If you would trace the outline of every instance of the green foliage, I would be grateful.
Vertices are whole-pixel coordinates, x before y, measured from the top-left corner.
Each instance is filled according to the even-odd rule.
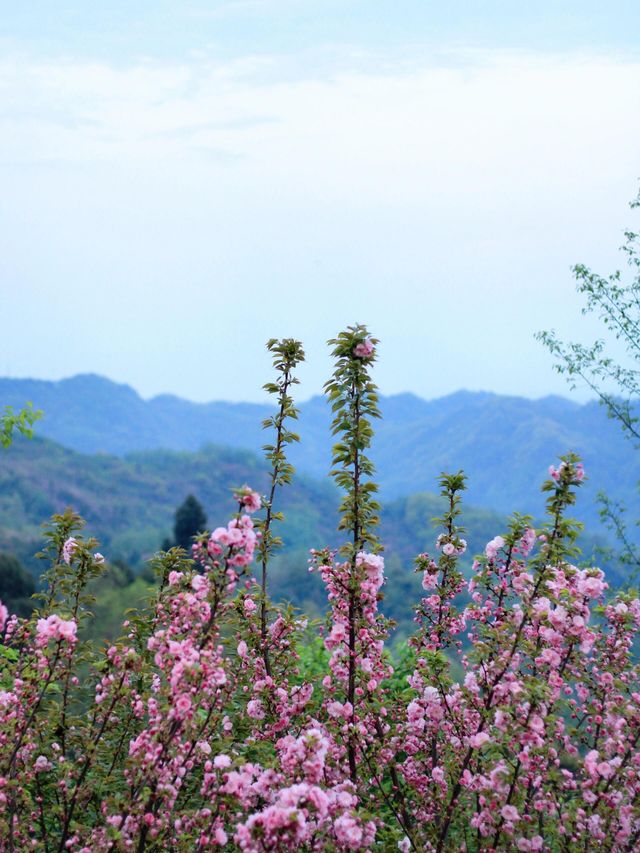
[[[622,501],[610,498],[605,492],[601,491],[597,494],[601,505],[600,516],[604,525],[613,535],[614,539],[617,543],[617,548],[607,545],[599,546],[596,551],[600,559],[610,562],[615,562],[632,583],[635,578],[640,564],[640,550],[629,530],[627,519],[627,508]]]
[[[572,388],[576,388],[578,379],[582,379],[598,396],[612,418],[616,419],[629,436],[640,442],[638,418],[634,408],[640,393],[640,234],[633,231],[626,231],[625,242],[621,248],[631,269],[631,279],[624,283],[620,269],[605,278],[583,264],[577,264],[573,269],[577,284],[577,291],[586,299],[582,314],[596,314],[610,340],[600,339],[589,345],[561,342],[553,331],[543,331],[537,336],[556,358],[555,370],[567,378]],[[628,364],[623,364],[610,353],[613,339],[621,345]],[[640,209],[640,193],[630,207]]]
[[[263,386],[264,390],[276,398],[276,412],[271,416],[263,420],[263,428],[274,430],[274,442],[263,445],[266,460],[270,468],[270,480],[268,493],[264,500],[266,515],[259,526],[262,534],[258,549],[258,560],[262,565],[264,578],[268,561],[273,551],[282,546],[282,539],[272,534],[271,523],[275,520],[282,521],[284,517],[282,513],[273,511],[273,503],[277,487],[291,484],[295,468],[287,459],[285,449],[288,444],[300,442],[299,435],[285,426],[287,420],[297,420],[299,415],[290,392],[292,386],[299,384],[299,380],[292,372],[306,358],[300,342],[290,338],[280,340],[270,339],[267,343],[267,348],[273,357],[273,365],[277,377],[275,382],[268,382]]]
[[[444,502],[446,508],[443,516],[434,518],[434,523],[442,529],[446,542],[453,544],[456,548],[460,548],[463,542],[466,549],[466,542],[462,538],[462,534],[467,531],[458,522],[461,512],[461,493],[466,487],[465,483],[466,479],[464,472],[460,471],[455,474],[449,474],[443,473],[439,479],[440,495]],[[437,588],[437,594],[441,600],[441,609],[445,604],[447,600],[455,597],[457,591],[463,583],[464,577],[458,567],[458,555],[446,555],[443,550],[436,568],[441,578]],[[415,559],[416,571],[429,571],[429,566],[435,566],[428,554],[420,555]],[[443,647],[448,645],[449,639],[444,635],[442,624],[436,624],[434,631]]]
[[[20,410],[16,412],[11,405],[5,406],[3,411],[0,415],[0,444],[3,448],[7,448],[12,444],[14,432],[17,432],[28,438],[33,438],[33,425],[41,418],[43,414],[41,410],[34,410],[31,402],[27,402],[25,406]]]
[[[76,513],[68,507],[63,513],[54,515],[44,530],[45,547],[37,554],[38,558],[46,562],[47,566],[41,577],[45,592],[36,593],[35,598],[40,601],[38,612],[45,616],[54,613],[64,618],[73,618],[81,629],[91,615],[91,607],[96,598],[89,590],[92,583],[104,574],[105,568],[104,561],[94,551],[98,544],[94,538],[85,539],[79,534],[86,522]],[[71,538],[75,541],[73,566],[64,559],[64,543]]]
[[[640,234],[629,229],[625,234],[625,242],[621,249],[632,272],[629,281],[624,282],[620,269],[606,277],[594,272],[584,264],[577,264],[573,269],[577,284],[577,292],[586,299],[581,313],[597,315],[602,324],[606,336],[588,345],[576,342],[563,343],[552,330],[540,332],[537,337],[555,357],[555,370],[566,378],[573,390],[581,379],[599,398],[609,417],[619,423],[625,435],[640,447],[640,431],[637,407],[640,396]],[[631,576],[640,569],[640,557],[636,545],[628,534],[624,505],[619,500],[609,499],[603,491],[598,494],[600,505],[600,515],[605,527],[614,533],[620,545],[619,561],[632,569]],[[623,361],[611,354],[612,343],[623,351]],[[640,208],[640,193],[631,204],[631,209]]]
[[[260,539],[258,544],[257,555],[261,570],[260,620],[261,650],[267,674],[271,676],[271,664],[268,643],[268,571],[269,561],[274,551],[282,546],[282,539],[272,533],[272,521],[283,521],[284,513],[274,511],[274,501],[276,490],[292,482],[294,468],[287,459],[285,449],[287,445],[299,441],[299,436],[285,426],[287,420],[297,420],[299,412],[290,393],[290,388],[300,382],[292,372],[306,358],[300,341],[288,338],[283,340],[270,339],[266,346],[271,353],[277,381],[265,383],[264,391],[275,396],[277,403],[276,413],[263,421],[263,428],[275,431],[274,442],[263,446],[266,460],[270,468],[270,481],[268,493],[263,500],[265,516],[259,523]]]
[[[465,532],[464,528],[457,526],[456,521],[461,514],[461,507],[462,499],[460,493],[466,489],[466,475],[461,470],[455,474],[450,474],[442,473],[439,479],[440,495],[446,503],[446,511],[441,517],[437,517],[433,520],[435,525],[445,528],[449,536],[454,537]]]
[[[372,419],[380,417],[377,390],[367,371],[376,358],[374,347],[379,341],[370,337],[365,326],[355,325],[340,333],[338,337],[329,341],[336,364],[332,377],[324,386],[333,412],[332,435],[341,438],[333,447],[331,475],[340,489],[345,493],[341,503],[339,529],[352,532],[352,542],[343,548],[343,553],[351,558],[367,544],[375,550],[379,543],[373,529],[379,524],[380,505],[374,496],[379,487],[370,479],[375,471],[372,461],[364,452],[370,447],[373,434]],[[373,351],[367,355],[357,355],[357,348],[369,342]]]
[[[316,684],[326,674],[330,655],[324,644],[322,637],[310,632],[306,640],[305,644],[298,647],[299,663],[299,673],[293,683],[301,684],[306,683]]]
[[[175,545],[188,551],[193,543],[193,538],[199,533],[205,530],[207,523],[207,519],[203,507],[194,495],[190,494],[178,508],[175,514],[174,531],[174,541]]]
[[[89,590],[94,600],[92,606],[93,619],[85,626],[84,636],[93,640],[99,644],[106,640],[118,637],[122,632],[122,623],[131,608],[143,609],[149,596],[157,587],[151,566],[136,578],[129,567],[121,561],[115,561],[106,566],[103,574],[91,583]]]
[[[551,477],[544,482],[541,488],[543,493],[548,494],[546,501],[546,512],[550,523],[549,528],[543,531],[542,535],[546,537],[545,543],[540,549],[540,562],[558,565],[575,559],[580,552],[576,542],[583,525],[571,518],[566,517],[567,510],[576,504],[576,489],[583,484],[584,478],[582,472],[578,478],[575,471],[582,471],[581,458],[572,452],[561,457],[555,478]]]

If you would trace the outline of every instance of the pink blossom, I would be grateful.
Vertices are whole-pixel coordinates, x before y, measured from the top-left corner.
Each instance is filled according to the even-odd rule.
[[[364,567],[367,578],[378,584],[382,584],[384,569],[384,559],[381,555],[369,554],[365,552],[359,552],[356,557],[356,565]]]
[[[516,822],[519,818],[519,814],[518,809],[511,805],[505,805],[501,810],[501,814],[505,821],[512,822]]]
[[[505,542],[503,537],[498,535],[493,538],[485,547],[485,554],[489,560],[495,560],[500,549],[504,548]]]
[[[263,719],[265,716],[265,711],[262,703],[260,699],[255,699],[249,701],[247,705],[247,712],[248,716],[254,719]]]
[[[209,582],[206,576],[198,574],[192,578],[191,582],[191,586],[194,591],[202,596],[206,596],[209,590]]]
[[[42,618],[37,621],[36,629],[39,645],[46,645],[51,640],[64,640],[72,644],[76,642],[77,626],[75,620],[63,620],[54,614],[46,618]]]
[[[373,354],[374,350],[374,346],[370,338],[367,338],[355,345],[353,352],[354,356],[361,358],[369,358]]]
[[[327,711],[330,716],[335,718],[343,716],[344,706],[341,702],[337,701],[332,701],[327,707]]]
[[[521,545],[525,555],[529,554],[533,548],[535,544],[537,536],[536,532],[534,528],[527,528],[521,540]]]
[[[343,814],[334,822],[334,830],[338,841],[346,845],[348,849],[358,849],[361,845],[363,837],[363,831],[356,818],[352,817],[351,815]]]
[[[435,766],[432,771],[432,777],[434,781],[438,784],[444,782],[445,777],[444,768],[437,766]]]
[[[526,853],[543,850],[544,840],[539,834],[530,839],[527,839],[523,837],[518,839],[516,843],[517,849]]]
[[[486,731],[482,731],[472,735],[469,739],[469,744],[473,749],[480,748],[485,744],[491,741],[490,735]]]
[[[427,570],[423,573],[422,580],[422,588],[428,591],[437,587],[438,583],[438,576],[437,572],[431,572]]]
[[[63,561],[68,565],[70,564],[73,555],[78,546],[77,540],[73,537],[68,537],[65,541],[63,545],[62,554]]]
[[[246,512],[251,513],[257,512],[261,506],[261,498],[259,493],[251,490],[249,486],[245,485],[240,491],[239,493],[234,494],[234,498],[243,505]]]
[[[603,580],[603,573],[599,570],[586,570],[579,573],[578,578],[577,588],[580,593],[586,597],[591,598],[598,598],[608,586]]]
[[[181,694],[176,700],[174,704],[175,713],[178,718],[185,718],[190,713],[192,706],[192,702],[190,696],[186,694]]]
[[[0,690],[0,708],[7,708],[11,706],[16,700],[16,696],[13,692]]]

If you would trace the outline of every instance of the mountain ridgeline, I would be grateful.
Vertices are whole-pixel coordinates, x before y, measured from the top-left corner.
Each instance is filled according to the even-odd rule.
[[[429,402],[408,393],[381,398],[382,420],[378,423],[372,452],[383,501],[432,490],[440,472],[463,469],[468,477],[468,502],[503,514],[519,511],[539,515],[543,504],[537,488],[551,463],[561,454],[572,450],[583,457],[589,480],[584,489],[579,514],[594,530],[599,526],[597,496],[599,489],[626,504],[633,519],[640,517],[640,497],[636,486],[640,477],[640,456],[595,401],[582,405],[554,395],[537,400],[463,391]],[[132,388],[95,375],[81,375],[57,382],[0,378],[0,402],[20,407],[28,399],[45,413],[36,433],[83,454],[103,453],[123,457],[134,452],[160,449],[196,452],[207,444],[258,452],[266,439],[260,423],[272,411],[268,404],[215,402],[198,404],[165,394],[145,401]],[[330,464],[330,410],[323,397],[315,397],[300,405],[300,445],[291,447],[290,458],[299,471],[317,479],[326,477]]]

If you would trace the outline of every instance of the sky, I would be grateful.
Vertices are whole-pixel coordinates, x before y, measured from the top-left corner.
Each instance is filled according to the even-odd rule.
[[[134,386],[144,397],[169,392],[194,400],[260,400],[271,370],[265,340],[283,336],[302,339],[307,353],[299,396],[318,394],[332,367],[325,341],[351,322],[365,323],[381,341],[375,378],[385,394],[409,391],[430,399],[464,388],[535,397],[569,391],[534,332],[554,327],[563,339],[591,340],[602,333],[597,321],[583,316],[570,267],[581,261],[606,274],[625,263],[618,250],[625,228],[640,226],[628,203],[637,194],[640,167],[640,5],[626,2],[369,0],[109,0],[32,0],[28,3],[0,0],[0,375],[54,379],[91,371]]]

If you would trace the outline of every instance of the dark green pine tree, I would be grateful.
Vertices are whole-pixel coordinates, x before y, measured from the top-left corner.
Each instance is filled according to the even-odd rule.
[[[202,506],[197,499],[193,495],[189,495],[177,510],[175,514],[174,533],[174,544],[189,551],[193,541],[193,537],[198,533],[204,531],[207,523],[207,519]]]
[[[30,598],[35,591],[35,582],[33,577],[21,564],[16,557],[10,554],[1,553],[0,558],[0,601],[7,606],[10,613],[15,613],[20,616],[27,617],[31,614],[34,604]]]

